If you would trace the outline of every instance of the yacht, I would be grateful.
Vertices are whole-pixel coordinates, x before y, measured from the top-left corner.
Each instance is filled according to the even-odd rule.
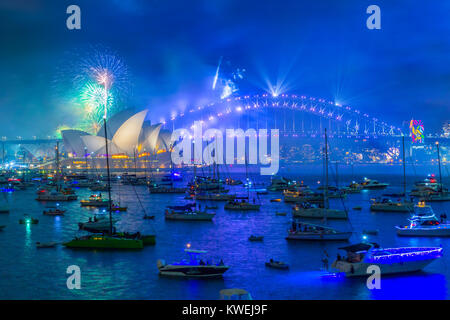
[[[184,250],[189,256],[189,261],[185,260],[177,263],[168,264],[163,260],[158,260],[157,265],[160,275],[169,276],[183,277],[204,278],[209,278],[220,277],[230,268],[227,266],[222,262],[215,264],[211,262],[207,261],[206,262],[201,259],[199,259],[199,255],[207,253],[207,251],[199,250],[186,249]]]
[[[216,201],[230,201],[234,200],[236,196],[232,194],[218,193],[199,193],[195,195],[195,199],[197,200]]]
[[[77,196],[73,194],[66,194],[62,192],[57,190],[53,190],[49,191],[45,189],[41,189],[38,193],[36,200],[41,201],[72,201],[77,200]]]
[[[294,191],[285,190],[283,193],[284,197],[284,202],[289,203],[300,203],[304,202],[317,203],[323,203],[324,199],[323,194],[317,193],[310,190]]]
[[[170,186],[165,186],[155,185],[156,184],[149,186],[149,192],[153,194],[166,194],[170,193],[171,194],[175,193],[182,194],[186,192],[187,190],[186,188],[180,187],[181,188]]]
[[[342,192],[343,191],[347,194],[349,194],[360,193],[362,189],[362,186],[354,181],[353,180],[351,184],[347,187],[342,188]]]
[[[294,206],[292,210],[293,217],[298,218],[322,219],[326,218],[329,219],[348,219],[348,215],[346,211],[342,210],[332,209],[325,209],[324,207],[320,207],[314,204],[308,203],[302,203],[302,204]]]
[[[402,236],[421,236],[430,237],[434,236],[439,237],[443,237],[450,236],[450,224],[447,224],[444,218],[438,219],[432,209],[430,205],[426,205],[422,202],[415,206],[415,212],[409,219],[410,222],[409,225],[401,226],[396,226],[397,235]]]
[[[172,210],[166,209],[165,214],[165,219],[168,220],[191,221],[210,221],[214,218],[215,214],[216,213],[209,213],[205,211],[196,210],[192,210],[190,207],[189,209],[183,210]]]
[[[331,227],[320,225],[312,224],[303,222],[299,222],[293,221],[291,229],[288,232],[287,240],[309,240],[332,241],[348,241],[352,234],[352,231],[340,231]]]
[[[374,200],[370,206],[370,210],[372,211],[395,212],[412,212],[414,209],[414,203],[410,201],[403,200],[393,201],[392,200],[387,198],[382,198],[384,199],[380,199]]]
[[[109,217],[105,216],[94,216],[94,218],[89,218],[89,221],[85,222],[82,222],[78,223],[79,227],[80,230],[84,230],[92,232],[96,232],[109,231],[110,227],[110,222]],[[114,224],[118,220],[113,218],[112,219],[112,224]]]
[[[94,234],[80,237],[75,237],[73,240],[63,243],[63,245],[69,248],[99,249],[143,249],[143,239],[128,239],[121,236],[98,234]]]
[[[101,193],[99,194],[92,194],[88,199],[84,199],[80,201],[81,206],[103,207],[108,207],[110,202],[109,200],[102,197]]]
[[[374,265],[378,266],[381,270],[381,274],[393,274],[419,271],[432,262],[442,256],[444,250],[440,247],[408,247],[386,248],[380,248],[377,244],[369,243],[362,243],[339,248],[347,252],[347,257],[339,257],[333,262],[332,267],[348,277],[362,276],[367,277],[370,273],[368,273],[368,268]]]
[[[381,183],[376,180],[372,180],[367,178],[364,178],[363,182],[360,183],[362,189],[383,189],[389,186],[389,184],[387,183]]]
[[[248,202],[244,200],[240,201],[236,200],[232,200],[225,204],[224,209],[227,210],[247,211],[259,211],[261,206],[260,204],[252,203]]]

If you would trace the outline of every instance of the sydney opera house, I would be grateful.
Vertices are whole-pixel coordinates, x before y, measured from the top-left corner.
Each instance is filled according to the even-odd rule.
[[[171,132],[162,128],[163,124],[152,124],[146,118],[149,110],[144,110],[137,113],[130,109],[119,112],[114,115],[108,120],[106,125],[108,142],[108,152],[112,160],[112,168],[138,168],[140,169],[152,167],[167,167],[170,162],[169,152],[170,148]],[[105,164],[106,149],[105,136],[105,128],[102,126],[96,135],[92,135],[86,132],[79,130],[65,130],[61,131],[65,152],[67,157],[64,161],[64,165],[73,169],[94,168],[103,168]]]

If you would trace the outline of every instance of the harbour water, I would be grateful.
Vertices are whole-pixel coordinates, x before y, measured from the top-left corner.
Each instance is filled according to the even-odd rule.
[[[0,299],[218,299],[220,289],[237,287],[247,289],[255,299],[450,299],[450,238],[401,238],[396,235],[394,226],[407,223],[408,213],[371,213],[369,209],[370,199],[385,192],[402,192],[402,176],[398,174],[372,175],[368,177],[392,184],[389,189],[348,195],[343,203],[338,199],[330,199],[331,206],[340,208],[344,204],[349,211],[350,223],[342,221],[329,221],[331,225],[354,230],[350,243],[361,242],[363,229],[379,229],[379,234],[368,238],[384,247],[403,246],[443,246],[444,256],[426,267],[421,273],[382,277],[380,290],[368,290],[365,278],[352,279],[324,277],[321,260],[326,249],[332,263],[341,246],[347,243],[289,242],[284,239],[291,222],[291,206],[282,202],[269,202],[275,198],[283,198],[279,192],[260,196],[262,206],[259,212],[236,212],[224,211],[223,202],[219,202],[213,222],[164,221],[165,206],[188,203],[182,194],[173,195],[149,194],[146,187],[113,184],[113,198],[128,206],[128,211],[113,214],[118,218],[117,229],[146,234],[156,232],[156,246],[148,246],[139,251],[70,250],[60,245],[55,248],[37,249],[35,242],[66,241],[78,234],[78,222],[85,221],[99,210],[80,207],[79,201],[61,203],[68,211],[61,217],[44,216],[42,212],[46,205],[35,200],[37,189],[30,186],[27,190],[5,193],[11,207],[10,214],[0,214],[0,225],[7,225],[0,233]],[[181,279],[159,277],[156,265],[158,258],[173,262],[186,258],[183,250],[189,242],[192,248],[208,250],[207,258],[222,259],[230,268],[221,279],[211,280]],[[67,275],[66,270],[69,265],[78,265],[81,270],[81,289],[69,290],[66,285]],[[285,175],[299,178],[312,187],[316,186],[319,174],[289,171]],[[290,271],[265,268],[264,263],[271,258],[290,264]],[[436,214],[449,213],[450,202],[431,203]],[[22,225],[17,222],[26,213],[40,220],[37,225]],[[144,213],[135,197],[137,192],[148,214],[155,215],[155,220],[142,220]],[[77,189],[79,200],[88,197],[92,193],[87,189]],[[253,234],[265,236],[263,242],[249,242],[248,237]],[[339,184],[348,184],[351,180],[349,172],[343,172]],[[233,186],[231,192],[247,193],[242,186]],[[232,174],[233,178],[245,179],[245,173]],[[258,182],[269,183],[269,177],[258,177]],[[287,211],[287,216],[277,216],[275,212]],[[366,173],[358,172],[355,178],[362,178]],[[362,206],[362,211],[351,210],[356,206]],[[410,182],[417,181],[416,177],[408,176]],[[190,179],[186,173],[183,181]],[[446,174],[443,182],[449,182]],[[402,172],[397,168],[391,172]]]

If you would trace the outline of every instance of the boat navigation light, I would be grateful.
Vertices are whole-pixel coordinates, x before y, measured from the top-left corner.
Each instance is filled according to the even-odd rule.
[[[191,246],[190,242],[189,244],[188,242],[186,245],[186,249],[187,247],[189,249]]]

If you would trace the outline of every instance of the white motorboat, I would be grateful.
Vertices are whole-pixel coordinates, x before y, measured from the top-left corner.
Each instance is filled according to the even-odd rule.
[[[209,278],[220,277],[230,268],[221,261],[219,263],[215,264],[209,261],[204,261],[201,259],[199,259],[199,255],[207,253],[207,251],[199,250],[185,249],[184,251],[190,256],[189,261],[183,261],[176,263],[168,264],[163,260],[158,260],[157,265],[160,275],[168,276],[183,277],[205,278]]]
[[[377,244],[361,243],[345,247],[338,248],[347,251],[347,257],[339,257],[333,262],[332,267],[348,277],[362,276],[366,277],[372,273],[369,267],[376,266],[380,268],[382,275],[412,272],[419,271],[438,258],[442,256],[444,250],[440,247],[409,247],[387,248],[379,248]]]
[[[426,203],[419,203],[415,208],[415,213],[409,219],[410,222],[409,225],[401,226],[396,226],[396,231],[399,236],[413,236],[436,237],[445,237],[450,236],[450,224],[446,223],[445,217],[441,217],[441,220],[438,219],[430,206],[424,204]]]
[[[367,178],[363,178],[365,179],[360,183],[360,185],[362,188],[363,189],[383,189],[389,186],[389,184],[387,183],[381,183],[376,180],[372,180]]]
[[[331,227],[323,225],[319,225],[302,222],[298,222],[294,221],[291,228],[288,232],[287,240],[305,240],[334,241],[347,241],[351,237],[352,233],[351,231],[341,231]]]

